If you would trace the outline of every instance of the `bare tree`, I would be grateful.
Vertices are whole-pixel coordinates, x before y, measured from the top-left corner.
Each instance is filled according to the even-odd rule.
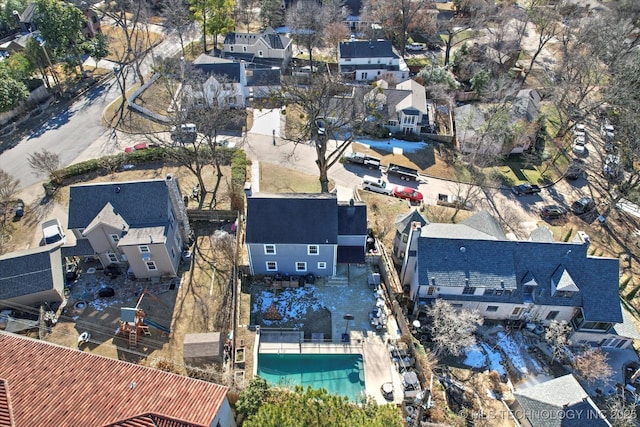
[[[561,27],[559,14],[554,9],[550,8],[545,5],[538,5],[535,0],[529,10],[529,15],[532,23],[535,27],[538,33],[538,42],[522,80],[523,86],[527,79],[538,57],[549,41],[553,39],[560,30]]]
[[[474,204],[479,201],[480,197],[484,194],[481,187],[477,185],[468,184],[461,182],[461,176],[457,176],[456,182],[448,186],[450,191],[451,191],[453,199],[453,206],[454,212],[449,221],[454,222],[460,210],[469,208]],[[460,175],[457,171],[456,175]]]
[[[553,349],[553,353],[552,364],[555,359],[563,360],[567,356],[571,342],[569,336],[571,332],[571,328],[566,321],[559,321],[553,320],[546,329],[545,338],[552,347]]]
[[[287,106],[287,111],[301,110],[300,118],[293,114],[288,114],[287,119],[293,121],[300,119],[301,123],[295,125],[297,133],[288,134],[286,139],[294,143],[294,147],[300,144],[312,143],[316,150],[316,164],[318,168],[321,192],[329,192],[328,170],[339,161],[343,153],[351,143],[355,134],[361,127],[365,120],[367,115],[363,110],[363,93],[353,86],[344,85],[340,78],[318,73],[313,78],[310,85],[301,86],[294,77],[283,78],[281,91],[274,95],[274,101],[279,104]],[[329,142],[333,139],[336,143]]]
[[[606,411],[607,419],[613,427],[632,427],[636,426],[637,410],[637,404],[632,400],[628,402],[625,396],[626,391],[622,390],[620,392],[612,396],[607,399]]]
[[[313,73],[313,49],[323,45],[323,30],[328,23],[327,18],[320,3],[315,0],[300,0],[292,5],[287,11],[286,16],[286,21],[291,30],[293,39],[296,44],[305,47],[309,54],[309,64]]]
[[[597,349],[589,349],[576,356],[573,361],[573,366],[579,377],[590,383],[594,383],[598,381],[607,382],[610,380],[613,375],[613,371],[608,362],[608,356],[599,348]]]
[[[45,150],[29,154],[28,158],[28,162],[33,172],[37,176],[46,176],[50,179],[58,183],[60,179],[59,173],[60,165],[60,159],[58,154]]]
[[[476,311],[464,310],[457,310],[453,308],[451,304],[442,299],[437,299],[432,306],[428,308],[427,313],[431,321],[431,328],[433,339],[436,345],[434,353],[438,356],[445,352],[449,353],[455,356],[462,354],[466,348],[473,346],[477,342],[473,334],[479,325],[483,324],[483,317]]]
[[[189,13],[188,7],[184,0],[165,0],[162,13],[165,27],[172,31],[175,31],[179,38],[183,57],[185,55],[184,40],[184,35],[192,24]]]
[[[14,177],[4,170],[0,169],[0,205],[5,205],[12,201],[15,197],[19,189],[20,181]]]

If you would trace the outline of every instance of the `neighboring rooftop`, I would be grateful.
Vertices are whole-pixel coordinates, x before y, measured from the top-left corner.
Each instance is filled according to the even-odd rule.
[[[109,358],[103,357],[29,338],[0,332],[0,346],[2,353],[0,360],[0,425],[21,426],[133,426],[209,427],[213,425],[226,397],[227,387]]]

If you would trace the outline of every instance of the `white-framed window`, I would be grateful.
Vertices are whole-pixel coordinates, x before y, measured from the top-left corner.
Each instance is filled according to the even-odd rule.
[[[258,55],[259,57],[263,57],[263,52],[261,49],[259,52],[258,50]]]
[[[307,263],[305,262],[296,262],[296,271],[298,272],[302,272],[307,271]]]
[[[268,255],[275,255],[276,253],[276,246],[272,244],[265,244],[264,247],[264,253]]]
[[[486,311],[489,312],[497,312],[498,310],[498,306],[487,306]]]
[[[157,269],[157,267],[154,261],[146,261],[146,264],[147,270],[152,271],[158,270]]]
[[[429,286],[427,292],[427,296],[433,296],[435,292],[435,290],[436,290],[434,286]]]
[[[141,254],[142,253],[149,253],[150,251],[149,246],[146,245],[142,245],[138,247]]]
[[[367,72],[363,72],[362,75],[362,79],[365,80],[368,78],[368,74]]]
[[[231,96],[229,97],[227,97],[227,103],[230,104],[235,104],[235,97]]]
[[[123,262],[127,262],[127,258],[126,254],[121,254],[121,261]]]
[[[326,262],[318,262],[317,264],[317,268],[320,269],[326,269],[327,267],[327,266]]]
[[[108,252],[107,255],[108,258],[110,262],[114,263],[118,263],[119,262],[118,258],[116,254],[112,252]]]
[[[267,271],[277,271],[277,262],[275,261],[267,261],[266,263],[266,267]]]
[[[243,52],[247,52],[247,47],[245,46],[242,47]]]
[[[523,307],[514,307],[514,308],[511,315],[514,316],[518,316],[522,313],[523,309]]]
[[[307,250],[307,254],[310,255],[319,255],[319,246],[317,245],[308,245]]]
[[[234,46],[229,46],[230,53],[231,52],[235,51],[234,50]]]
[[[119,235],[115,234],[111,234],[110,237],[112,241],[112,242],[117,244],[118,243],[120,239],[119,240]]]

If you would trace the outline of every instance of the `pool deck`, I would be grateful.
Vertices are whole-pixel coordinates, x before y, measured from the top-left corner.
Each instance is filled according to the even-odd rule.
[[[361,354],[363,358],[365,389],[367,395],[373,397],[378,404],[385,404],[390,403],[401,404],[403,399],[402,378],[395,368],[390,356],[390,349],[383,337],[379,335],[370,333],[364,334],[358,331],[350,331],[351,344],[325,342],[321,343],[276,341],[271,332],[266,332],[265,335],[271,335],[267,342],[260,342],[260,334],[256,334],[256,340],[254,360],[257,360],[259,353],[278,354]],[[393,402],[388,401],[381,395],[381,385],[391,381],[394,385],[394,398]],[[291,339],[300,333],[290,332],[292,333],[279,335],[284,339]],[[257,362],[254,366],[254,376],[257,371]]]

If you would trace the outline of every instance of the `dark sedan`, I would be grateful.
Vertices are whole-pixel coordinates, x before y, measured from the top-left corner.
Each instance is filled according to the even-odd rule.
[[[543,206],[540,212],[541,217],[547,219],[552,219],[559,218],[566,215],[567,211],[565,208],[557,205],[547,205]]]
[[[533,194],[538,193],[542,190],[539,186],[525,183],[526,184],[515,185],[517,186],[512,187],[512,191],[515,195],[519,196]]]

